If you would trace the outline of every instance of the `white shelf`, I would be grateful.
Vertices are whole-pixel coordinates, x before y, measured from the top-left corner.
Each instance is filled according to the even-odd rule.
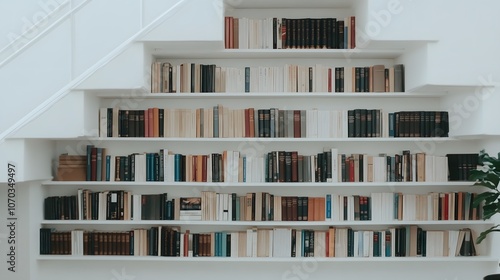
[[[477,256],[471,257],[385,257],[379,257],[363,258],[359,257],[341,258],[323,258],[315,257],[307,258],[303,257],[293,258],[280,258],[264,257],[258,258],[240,257],[236,258],[226,257],[169,257],[147,256],[82,256],[60,255],[39,255],[37,259],[40,261],[143,261],[190,262],[284,262],[288,263],[299,262],[303,262],[307,260],[313,260],[317,262],[397,262],[498,262],[498,258]]]
[[[353,4],[353,0],[338,0],[334,1],[328,0],[302,1],[304,0],[275,0],[271,1],[267,0],[237,0],[239,1],[224,0],[224,3],[232,8],[239,9],[253,9],[257,8],[262,9],[281,9],[285,8],[289,9],[310,8],[314,8],[318,9],[323,8],[350,8]]]
[[[459,139],[451,137],[397,137],[383,138],[379,137],[339,138],[270,138],[192,138],[170,137],[96,137],[90,136],[88,137],[66,138],[50,138],[53,140],[69,140],[80,141],[84,140],[96,142],[199,142],[203,143],[218,142],[230,142],[234,143],[247,142],[270,143],[278,143],[291,142],[295,143],[302,142],[320,143],[325,142],[329,143],[334,142],[338,143],[345,142],[351,143],[354,142],[385,142],[394,143],[409,142],[413,143],[420,142],[426,142],[437,143],[458,141]]]
[[[453,220],[431,221],[339,221],[252,221],[190,221],[168,220],[146,220],[142,221],[126,220],[42,220],[41,225],[127,225],[136,226],[141,225],[148,226],[152,225],[191,226],[229,226],[268,227],[280,227],[284,226],[291,227],[308,227],[335,226],[339,227],[354,226],[401,226],[405,225],[436,226],[462,226],[485,225],[490,226],[495,224],[491,221],[475,220],[465,220],[457,221]]]
[[[128,186],[139,186],[143,187],[154,186],[179,186],[183,187],[187,186],[204,187],[218,187],[222,188],[227,187],[239,187],[243,188],[254,187],[268,187],[272,188],[279,187],[297,188],[308,187],[315,187],[319,186],[327,188],[334,187],[368,187],[366,188],[373,187],[383,186],[392,187],[408,187],[408,188],[429,186],[442,187],[472,186],[474,182],[465,182],[461,181],[451,182],[347,182],[331,183],[327,182],[301,183],[297,182],[293,183],[249,183],[243,182],[233,183],[197,182],[158,182],[154,181],[150,182],[139,182],[121,181],[117,182],[99,181],[45,181],[42,185],[49,186],[76,186],[80,187],[89,186],[107,186],[111,187]]]
[[[469,92],[473,94],[475,90],[485,88],[492,88],[496,85],[488,84],[422,84],[424,85],[419,85],[407,90],[409,92],[433,93],[462,92]]]
[[[273,99],[278,98],[331,98],[335,99],[340,98],[421,98],[438,98],[444,96],[444,93],[420,92],[247,92],[234,92],[228,93],[224,92],[212,93],[149,93],[145,92],[141,93],[137,92],[123,91],[117,90],[115,91],[100,91],[95,93],[97,97],[106,98],[120,98],[130,96],[131,98],[152,99],[196,99],[205,98],[209,99],[224,98],[228,98],[235,99],[240,98],[244,99],[255,98],[269,98]]]
[[[152,54],[157,58],[174,59],[266,59],[268,58],[273,59],[286,58],[295,59],[299,58],[318,59],[391,59],[399,57],[405,51],[402,49],[311,49],[228,49],[216,48],[212,49],[200,48],[191,48],[187,47],[183,49],[179,48],[173,50],[169,42],[145,42],[146,46],[152,50]]]

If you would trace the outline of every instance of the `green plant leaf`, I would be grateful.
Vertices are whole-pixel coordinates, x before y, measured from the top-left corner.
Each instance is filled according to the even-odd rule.
[[[492,227],[487,230],[483,231],[478,237],[476,241],[478,245],[479,244],[486,238],[486,237],[489,233],[494,232],[500,232],[500,229],[497,229],[500,225],[497,225]]]
[[[483,153],[483,151],[481,152],[479,156],[478,161],[481,165],[483,165],[487,164],[494,168],[498,170],[500,170],[500,161],[498,158],[490,156],[489,155],[488,153]]]
[[[470,174],[469,179],[469,180],[473,181],[485,179],[488,174],[488,173],[480,169],[475,169],[477,170],[471,170],[469,174]]]
[[[491,192],[492,195],[485,198],[485,203],[488,204],[494,203],[498,198],[500,195],[500,193],[495,193]]]
[[[489,219],[498,212],[498,205],[496,204],[488,204],[483,206],[483,218],[484,220]]]
[[[495,187],[495,188],[497,187],[499,182],[500,182],[500,178],[499,178],[498,174],[494,173],[496,172],[490,172],[492,173],[488,173],[485,179],[486,180],[492,183]]]
[[[475,183],[474,182],[473,186],[482,186],[493,190],[496,189],[496,185],[495,187],[492,183],[485,181],[479,181]]]
[[[492,192],[484,192],[482,193],[477,195],[474,200],[473,203],[473,207],[478,207],[481,203],[483,201],[487,198],[492,196],[495,194]]]

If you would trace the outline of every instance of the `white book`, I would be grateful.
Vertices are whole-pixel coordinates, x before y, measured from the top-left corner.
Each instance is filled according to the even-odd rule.
[[[108,123],[107,112],[108,108],[100,108],[99,111],[99,137],[103,137],[101,138],[107,137],[108,131],[107,132]]]
[[[252,246],[251,250],[252,254],[251,257],[257,257],[257,250],[258,246],[257,237],[257,232],[258,234],[257,228],[253,228],[251,232],[252,242]]]
[[[302,246],[302,231],[300,230],[296,230],[296,257],[302,257],[302,251],[303,253]]]
[[[202,219],[201,215],[181,215],[179,218],[180,221],[201,221]]]
[[[185,252],[184,249],[184,244],[185,244],[184,240],[185,236],[185,233],[181,233],[180,236],[180,257],[184,257]],[[158,251],[158,255],[161,256],[161,247],[160,247],[162,243],[160,239],[161,234],[159,234],[158,247],[159,245]],[[159,233],[161,233],[161,231],[159,228]]]
[[[253,230],[251,229],[247,229],[246,234],[247,232],[246,236],[247,240],[246,245],[247,245],[246,252],[246,257],[253,257],[254,250],[253,235]],[[255,254],[256,256],[256,251]],[[255,245],[256,247],[256,244]]]

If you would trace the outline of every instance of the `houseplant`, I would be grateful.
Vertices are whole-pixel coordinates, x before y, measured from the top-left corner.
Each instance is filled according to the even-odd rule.
[[[500,192],[499,188],[500,176],[500,152],[498,158],[491,156],[483,150],[479,153],[478,164],[478,168],[470,172],[470,179],[475,181],[474,186],[482,187],[483,192],[476,196],[473,202],[473,207],[477,207],[483,203],[483,219],[488,219],[500,212]],[[477,239],[477,244],[483,241],[489,233],[496,232],[500,232],[500,223],[482,232]],[[500,280],[500,274],[493,274],[484,277],[484,280]]]
[[[473,207],[477,207],[483,203],[483,220],[489,219],[496,214],[500,212],[500,191],[498,187],[500,180],[500,159],[491,156],[483,150],[479,153],[478,165],[479,165],[478,169],[471,171],[470,176],[471,180],[475,181],[474,185],[486,188],[483,192],[477,195],[473,202]],[[482,232],[477,239],[477,244],[483,241],[490,232],[500,232],[500,224],[492,227]]]

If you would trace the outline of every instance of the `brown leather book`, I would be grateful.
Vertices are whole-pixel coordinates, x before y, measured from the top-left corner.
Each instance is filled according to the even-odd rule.
[[[300,138],[301,136],[301,131],[300,114],[300,110],[295,110],[293,111],[294,117],[293,116],[294,125],[293,127],[294,131],[294,138]]]
[[[282,217],[282,221],[289,221],[287,207],[287,197],[283,196],[281,198],[281,205]]]
[[[326,215],[326,202],[325,197],[320,197],[318,198],[319,204],[319,221],[325,221]]]
[[[315,221],[316,219],[314,211],[315,202],[316,202],[314,198],[312,197],[308,197],[307,208],[308,213],[307,220],[310,221]]]
[[[370,68],[374,70],[371,74],[370,72],[370,77],[372,77],[373,85],[373,92],[385,92],[385,66],[383,65],[375,65]]]
[[[239,19],[237,18],[233,18],[233,48],[235,49],[239,49]]]
[[[152,109],[152,114],[153,126],[152,124],[153,132],[153,137],[159,137],[159,108],[155,108],[157,107],[153,108]]]
[[[230,44],[229,39],[230,41],[229,34],[230,30],[229,23],[231,19],[231,17],[227,17],[226,15],[225,19],[224,24],[225,22],[224,28],[225,26],[224,31],[225,39],[224,41],[225,49],[229,49],[230,48]]]
[[[298,197],[296,196],[290,198],[291,200],[291,205],[292,221],[298,221]]]

